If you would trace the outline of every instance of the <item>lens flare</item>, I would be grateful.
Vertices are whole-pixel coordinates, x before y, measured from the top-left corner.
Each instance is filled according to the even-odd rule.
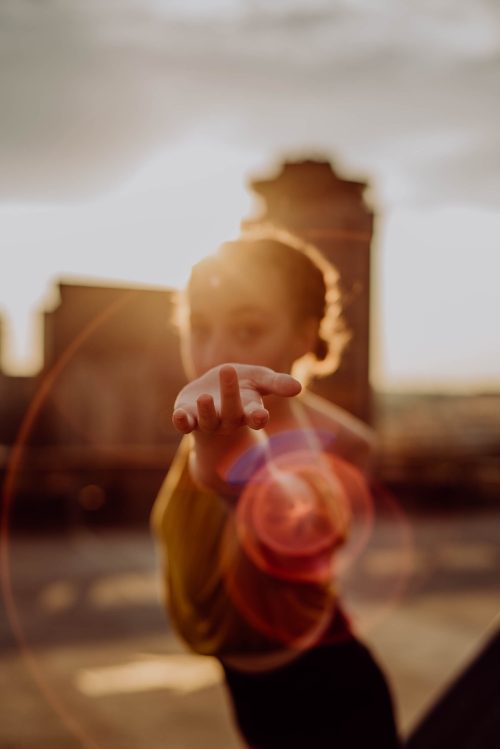
[[[339,603],[334,583],[335,552],[351,536],[348,557],[344,556],[343,561],[352,564],[359,555],[370,537],[373,519],[372,497],[365,479],[358,469],[327,450],[310,450],[312,431],[295,430],[275,435],[237,459],[227,473],[233,483],[242,482],[243,490],[234,512],[229,514],[221,548],[221,564],[226,588],[232,602],[250,624],[268,637],[295,648],[309,647],[332,631],[332,637],[338,638],[340,630],[332,626]],[[315,445],[325,442],[324,435],[315,434]]]
[[[45,674],[41,663],[27,640],[12,586],[9,540],[9,529],[10,513],[15,497],[15,487],[22,465],[24,451],[37,418],[60,376],[83,344],[102,324],[135,296],[137,292],[127,291],[93,319],[87,325],[72,342],[53,366],[45,375],[25,415],[9,457],[3,489],[3,500],[0,519],[0,581],[8,620],[23,660],[35,684],[46,701],[68,731],[84,749],[102,749],[101,745],[91,736],[83,724],[69,710],[61,697],[50,684]]]

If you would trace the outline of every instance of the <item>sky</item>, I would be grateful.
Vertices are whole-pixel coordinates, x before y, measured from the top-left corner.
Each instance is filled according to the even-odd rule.
[[[500,127],[500,5],[494,0],[375,0],[166,0],[5,0],[0,7],[0,312],[3,318],[3,368],[11,373],[33,371],[41,363],[36,308],[56,304],[53,279],[63,277],[91,281],[175,286],[183,283],[191,263],[238,230],[239,221],[256,210],[246,185],[250,176],[272,176],[282,159],[316,155],[331,159],[344,176],[370,182],[370,199],[377,212],[373,275],[373,382],[381,389],[500,389]]]

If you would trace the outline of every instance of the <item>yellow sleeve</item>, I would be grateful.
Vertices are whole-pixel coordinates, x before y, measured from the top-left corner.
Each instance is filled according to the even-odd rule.
[[[236,526],[237,513],[231,511],[225,502],[214,493],[199,489],[191,479],[188,464],[191,438],[184,438],[156,500],[151,515],[151,525],[160,549],[165,597],[171,620],[178,632],[195,652],[214,655],[269,652],[281,647],[300,645],[309,638],[314,640],[327,624],[335,603],[335,595],[331,581],[325,578],[322,582],[282,578],[259,566],[247,551]]]

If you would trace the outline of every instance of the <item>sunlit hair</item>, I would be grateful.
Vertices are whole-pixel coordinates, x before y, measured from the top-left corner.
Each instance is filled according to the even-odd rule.
[[[188,324],[189,294],[195,278],[207,277],[214,264],[224,267],[254,266],[258,268],[272,267],[278,271],[285,284],[290,303],[290,309],[297,323],[313,318],[318,319],[319,333],[315,348],[296,362],[292,374],[305,383],[315,376],[324,376],[333,372],[338,368],[343,350],[351,337],[342,315],[342,303],[338,271],[321,253],[316,247],[283,230],[268,226],[244,232],[238,239],[222,244],[214,255],[208,256],[194,266],[185,292],[179,294],[176,307],[176,322],[182,330]]]

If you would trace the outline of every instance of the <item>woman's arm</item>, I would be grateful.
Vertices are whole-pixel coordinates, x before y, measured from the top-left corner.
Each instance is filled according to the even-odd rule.
[[[301,389],[300,383],[288,374],[275,372],[267,367],[235,364],[225,364],[213,368],[183,388],[176,400],[172,419],[175,427],[184,434],[193,433],[193,448],[190,458],[190,471],[195,482],[226,497],[234,498],[239,492],[238,487],[227,482],[224,477],[224,466],[227,455],[246,449],[258,443],[256,431],[265,427],[269,419],[269,413],[263,404],[263,395],[290,397],[298,394]]]

